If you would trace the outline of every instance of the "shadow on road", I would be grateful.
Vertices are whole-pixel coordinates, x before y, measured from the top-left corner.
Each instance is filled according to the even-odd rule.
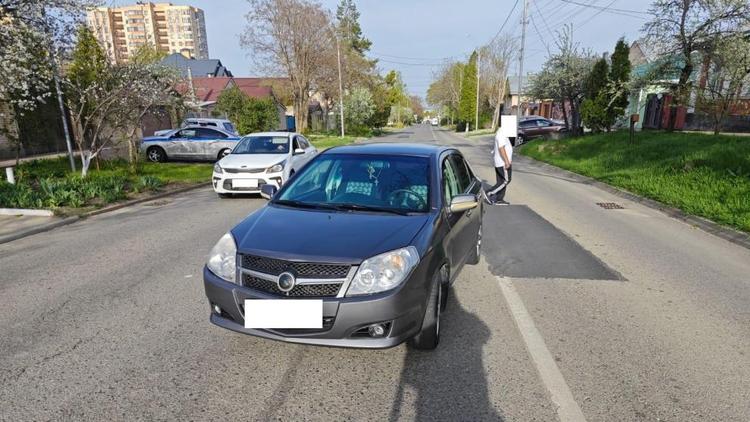
[[[486,375],[483,363],[483,347],[490,337],[490,330],[479,318],[463,309],[455,296],[451,294],[447,308],[441,319],[441,341],[437,349],[431,352],[417,351],[409,348],[406,355],[397,392],[391,412],[389,421],[406,420],[426,421],[443,420],[490,421],[502,421],[503,418],[490,403]]]

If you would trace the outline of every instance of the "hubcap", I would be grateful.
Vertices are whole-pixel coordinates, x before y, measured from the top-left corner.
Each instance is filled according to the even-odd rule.
[[[153,161],[158,161],[159,159],[159,155],[158,151],[154,150],[152,150],[151,152],[150,150],[149,158]]]
[[[439,335],[440,329],[440,318],[442,299],[442,294],[443,288],[440,284],[438,287],[439,288],[438,293],[436,311],[436,325],[435,332],[436,330],[436,335]]]
[[[480,226],[478,234],[478,238],[476,248],[477,256],[479,256],[481,252],[482,233],[482,229],[481,226]]]

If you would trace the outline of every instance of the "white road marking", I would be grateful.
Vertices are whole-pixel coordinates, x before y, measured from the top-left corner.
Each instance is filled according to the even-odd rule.
[[[579,406],[575,400],[563,376],[555,362],[540,333],[536,327],[531,316],[527,310],[511,281],[507,278],[498,276],[497,279],[514,320],[543,383],[549,392],[552,401],[557,407],[557,413],[561,422],[577,421],[584,422],[585,418]]]

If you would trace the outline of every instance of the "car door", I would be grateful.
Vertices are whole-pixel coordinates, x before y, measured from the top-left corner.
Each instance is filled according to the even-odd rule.
[[[190,158],[190,149],[192,144],[196,141],[198,135],[196,128],[186,128],[178,131],[171,137],[169,143],[166,148],[168,157],[183,158]]]
[[[231,148],[235,145],[227,141],[228,136],[219,131],[205,127],[198,129],[198,133],[200,134],[201,142],[196,143],[195,150],[195,158],[211,160],[217,159],[220,151],[225,148]]]
[[[462,212],[461,220],[463,220],[459,226],[461,231],[455,236],[463,254],[462,263],[475,248],[477,237],[481,222],[481,207],[476,208]],[[466,194],[477,195],[481,186],[480,182],[476,179],[462,156],[458,153],[450,154],[450,159],[453,166],[457,181],[458,187],[461,194]]]
[[[300,147],[305,150],[304,159],[305,164],[314,158],[317,153],[317,149],[313,146],[311,144],[304,136],[298,134],[298,140]]]
[[[305,158],[305,153],[297,153],[297,150],[303,149],[300,143],[300,135],[293,135],[291,141],[290,153],[291,169],[296,172],[306,164]]]
[[[445,156],[441,161],[442,190],[445,209],[444,211],[450,228],[445,239],[445,246],[448,257],[450,261],[452,271],[457,272],[460,268],[465,260],[466,256],[466,240],[467,226],[470,220],[467,215],[467,211],[458,212],[454,213],[450,211],[450,204],[453,197],[462,193],[457,168],[451,154]]]

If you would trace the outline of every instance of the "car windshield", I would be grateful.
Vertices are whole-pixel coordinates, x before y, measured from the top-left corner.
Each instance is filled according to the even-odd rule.
[[[285,154],[289,152],[289,138],[286,136],[248,136],[241,139],[232,152],[232,154]]]
[[[430,187],[430,165],[427,157],[343,154],[327,154],[319,157],[303,169],[277,196],[273,203],[290,206],[309,208],[313,207],[351,211],[391,212],[401,214],[411,212],[425,212],[429,209]]]

